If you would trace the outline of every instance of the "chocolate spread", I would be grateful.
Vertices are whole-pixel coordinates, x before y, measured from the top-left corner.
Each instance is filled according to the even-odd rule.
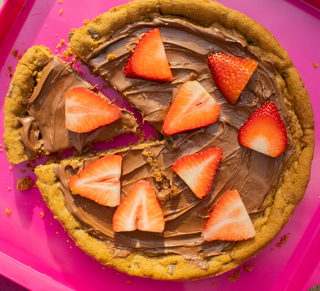
[[[293,143],[289,136],[286,151],[275,159],[239,145],[238,138],[238,131],[247,118],[267,100],[274,101],[285,124],[289,127],[289,119],[278,88],[272,64],[266,60],[262,60],[252,52],[245,41],[215,28],[203,28],[180,19],[165,18],[156,18],[149,22],[141,22],[128,25],[119,31],[107,42],[94,51],[87,58],[86,62],[128,99],[132,106],[138,109],[146,120],[160,130],[172,100],[182,84],[189,80],[198,80],[202,85],[221,106],[221,113],[218,121],[212,125],[172,136],[173,146],[167,146],[161,141],[147,146],[143,149],[135,147],[115,151],[123,156],[122,192],[124,196],[139,179],[147,179],[153,186],[157,193],[166,222],[165,230],[162,234],[141,231],[114,233],[112,227],[112,218],[115,208],[105,207],[78,195],[72,195],[68,188],[68,179],[77,172],[98,158],[86,159],[73,166],[64,162],[53,169],[59,180],[58,186],[64,194],[67,209],[82,225],[87,232],[105,242],[121,253],[128,254],[134,250],[142,250],[149,255],[161,255],[171,253],[180,254],[204,270],[208,267],[205,258],[219,254],[233,243],[222,241],[205,242],[201,236],[201,232],[217,200],[229,190],[238,189],[248,213],[259,211],[266,196],[278,183],[283,166],[295,151]],[[174,82],[160,83],[138,79],[129,79],[124,77],[122,70],[130,56],[132,50],[144,33],[154,27],[158,27],[163,41],[168,59],[174,78]],[[216,87],[206,60],[207,54],[213,51],[255,59],[259,65],[235,105],[229,104]],[[205,150],[212,147],[221,147],[224,156],[214,178],[210,193],[203,199],[198,199],[179,176],[174,175],[171,166],[180,157]],[[111,53],[116,57],[112,60],[107,57]],[[156,166],[150,161],[156,159]]]

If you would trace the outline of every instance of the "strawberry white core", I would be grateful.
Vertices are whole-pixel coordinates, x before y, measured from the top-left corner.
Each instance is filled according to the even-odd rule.
[[[266,154],[268,153],[268,140],[262,135],[258,136],[252,141],[250,148],[261,153]]]

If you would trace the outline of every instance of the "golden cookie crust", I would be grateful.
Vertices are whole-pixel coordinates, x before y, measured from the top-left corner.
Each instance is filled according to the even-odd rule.
[[[55,218],[59,220],[79,247],[100,262],[129,274],[163,280],[179,280],[198,279],[221,274],[234,268],[251,258],[270,243],[289,219],[293,211],[304,195],[310,176],[310,171],[314,148],[314,121],[312,108],[308,94],[300,77],[288,55],[271,34],[262,26],[239,12],[229,9],[216,2],[205,0],[136,0],[125,5],[113,8],[108,12],[99,16],[82,28],[73,31],[70,37],[70,45],[76,55],[84,61],[86,56],[118,30],[129,23],[144,20],[149,20],[152,16],[179,17],[186,19],[193,23],[207,27],[212,26],[222,29],[235,36],[245,39],[252,50],[259,55],[261,59],[267,59],[273,63],[276,69],[276,78],[291,121],[291,125],[288,131],[293,140],[296,147],[296,152],[286,164],[281,174],[279,186],[271,191],[266,198],[263,205],[264,212],[253,219],[256,232],[256,236],[249,240],[236,243],[232,249],[225,251],[223,255],[215,256],[208,260],[209,270],[202,270],[178,255],[168,255],[157,257],[150,257],[140,252],[133,253],[126,258],[114,258],[111,250],[102,242],[94,238],[80,228],[79,224],[65,207],[63,195],[56,185],[57,179],[52,170],[54,165],[40,166],[35,170],[38,177],[37,184],[46,202],[54,214]],[[176,265],[174,273],[170,275],[170,267],[172,263]],[[89,26],[99,37],[94,37],[88,31]],[[77,164],[79,158],[70,159]]]
[[[26,117],[27,115],[27,100],[31,95],[37,82],[37,79],[40,78],[42,69],[44,68],[52,57],[51,50],[43,46],[35,46],[28,49],[28,50],[19,62],[17,66],[11,82],[5,99],[4,112],[4,123],[5,131],[3,136],[4,144],[8,161],[13,164],[17,164],[26,160],[28,160],[28,158],[23,145],[19,138],[20,138],[19,130],[21,125],[17,118]]]

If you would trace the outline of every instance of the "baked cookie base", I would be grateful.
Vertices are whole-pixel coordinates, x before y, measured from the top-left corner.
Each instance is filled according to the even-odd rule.
[[[286,52],[266,29],[249,18],[238,12],[227,8],[218,3],[209,1],[184,0],[170,1],[146,1],[138,0],[116,8],[100,16],[84,27],[72,33],[70,44],[75,53],[84,61],[86,57],[94,49],[104,42],[116,31],[129,23],[142,20],[148,20],[151,16],[160,15],[167,17],[182,17],[196,24],[215,27],[227,30],[230,34],[240,37],[244,37],[252,50],[256,52],[262,59],[267,59],[273,63],[277,71],[276,78],[292,123],[290,133],[296,147],[296,152],[285,166],[280,178],[279,187],[270,192],[264,203],[265,212],[253,221],[257,232],[255,238],[241,242],[237,242],[231,250],[225,251],[223,255],[215,256],[207,260],[209,267],[206,271],[199,268],[177,255],[169,255],[158,257],[150,257],[140,252],[133,253],[126,258],[113,258],[113,255],[104,243],[92,237],[79,227],[79,224],[64,206],[63,195],[56,185],[57,179],[52,171],[53,165],[40,166],[35,170],[38,177],[37,184],[46,202],[51,210],[80,248],[103,264],[113,267],[128,274],[165,280],[177,280],[198,279],[220,274],[232,269],[251,258],[270,243],[288,220],[303,196],[309,180],[311,163],[313,157],[314,141],[314,123],[313,114],[308,94],[299,75]],[[92,27],[91,34],[87,30]],[[175,265],[173,273],[171,265]]]

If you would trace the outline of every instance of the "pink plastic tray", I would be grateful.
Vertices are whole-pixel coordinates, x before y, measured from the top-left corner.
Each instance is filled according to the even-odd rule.
[[[316,134],[316,146],[311,179],[305,197],[300,203],[291,219],[274,241],[254,258],[245,264],[253,268],[251,272],[240,266],[236,270],[242,269],[239,279],[234,283],[227,279],[234,271],[216,277],[193,282],[156,282],[151,279],[132,277],[104,267],[92,259],[76,247],[45,205],[37,188],[19,192],[16,188],[17,179],[28,175],[35,181],[35,175],[26,167],[27,163],[11,168],[4,153],[2,138],[3,128],[1,128],[0,149],[1,176],[0,181],[0,273],[14,281],[32,290],[93,290],[108,289],[125,290],[129,288],[135,290],[204,290],[257,290],[305,290],[320,283],[320,226],[320,192],[317,186],[317,176],[320,170],[320,162],[319,133]],[[72,28],[83,26],[83,20],[93,18],[115,6],[129,2],[125,0],[97,0],[93,1],[67,0],[63,2],[48,0],[28,0],[24,3],[20,0],[7,0],[0,13],[0,20],[2,47],[0,44],[0,101],[1,107],[0,120],[3,120],[3,106],[6,93],[11,79],[7,67],[12,66],[12,74],[18,61],[11,53],[14,48],[20,53],[33,45],[43,44],[54,52],[61,38],[67,40],[68,33]],[[320,108],[319,93],[320,67],[314,69],[313,62],[320,64],[319,46],[320,12],[298,0],[262,0],[258,1],[248,0],[221,0],[222,4],[239,11],[254,19],[270,30],[288,52],[301,75],[310,95],[314,110],[316,125],[320,122]],[[90,82],[99,84],[99,89],[113,98],[115,94],[112,90],[104,91],[101,79],[94,77],[84,72]],[[284,235],[288,236],[287,242],[279,249],[276,245]],[[118,145],[126,140],[121,138],[108,146]],[[13,210],[11,215],[6,213],[6,208]],[[40,217],[43,210],[46,217]],[[3,32],[4,24],[8,28]],[[66,45],[58,51],[64,51]],[[121,100],[119,105],[126,105]]]

